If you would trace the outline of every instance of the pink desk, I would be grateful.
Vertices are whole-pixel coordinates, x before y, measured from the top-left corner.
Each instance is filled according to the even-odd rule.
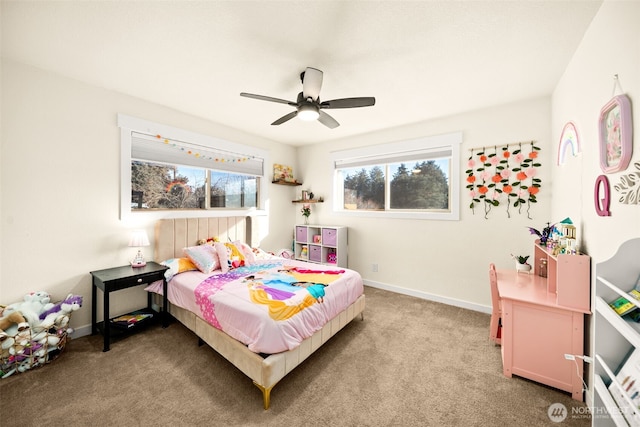
[[[579,309],[558,306],[556,294],[547,292],[547,279],[533,274],[518,273],[514,270],[497,270],[498,290],[502,304],[502,346],[503,374],[508,377],[516,375],[572,393],[574,399],[583,401],[583,362],[580,358],[573,361],[565,359],[564,354],[584,355],[584,315],[588,313]]]

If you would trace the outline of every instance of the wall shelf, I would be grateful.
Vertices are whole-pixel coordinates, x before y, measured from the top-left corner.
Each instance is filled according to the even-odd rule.
[[[272,181],[272,184],[284,185],[289,186],[299,186],[303,184],[297,181],[293,182],[281,180],[276,180]]]
[[[307,199],[305,200],[293,200],[292,203],[321,203],[325,202],[323,200],[313,199]]]

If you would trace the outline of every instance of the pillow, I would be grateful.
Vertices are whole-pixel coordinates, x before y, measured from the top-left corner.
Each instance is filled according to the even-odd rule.
[[[225,246],[228,248],[229,252],[230,268],[236,268],[245,265],[245,256],[237,246],[233,243],[225,243]]]
[[[250,265],[255,264],[256,260],[256,258],[252,248],[249,245],[238,240],[232,243],[239,249],[239,251],[243,254],[245,262],[245,265]]]
[[[230,256],[230,252],[228,248],[224,244],[219,242],[215,242],[213,247],[217,254],[219,261],[220,267],[223,273],[227,273],[231,266],[230,260],[231,260]]]
[[[193,271],[199,269],[194,265],[190,259],[186,258],[174,258],[163,261],[161,264],[170,268],[165,273],[165,277],[168,282],[172,277],[176,275],[188,271]]]
[[[183,249],[185,255],[202,273],[208,274],[221,267],[221,265],[215,248],[209,245],[197,246],[187,247]]]

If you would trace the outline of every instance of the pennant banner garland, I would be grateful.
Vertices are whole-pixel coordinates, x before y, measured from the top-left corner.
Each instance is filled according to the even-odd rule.
[[[226,156],[221,153],[215,152],[212,150],[205,147],[199,147],[194,144],[192,149],[186,143],[175,141],[164,137],[158,134],[159,135],[155,135],[156,140],[161,142],[168,146],[170,146],[188,155],[208,160],[212,160],[216,162],[244,162],[253,159],[255,156]]]
[[[475,214],[475,208],[483,204],[485,219],[494,207],[506,206],[507,217],[511,218],[510,207],[515,207],[520,214],[524,208],[529,219],[529,211],[531,204],[537,202],[537,195],[541,189],[541,179],[537,177],[538,170],[541,166],[538,159],[539,148],[532,142],[511,144],[489,148],[484,147],[471,149],[471,154],[468,160],[466,174],[467,187],[471,200],[470,207]]]

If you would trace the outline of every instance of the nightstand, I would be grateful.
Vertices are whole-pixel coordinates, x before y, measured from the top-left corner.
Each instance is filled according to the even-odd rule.
[[[91,271],[92,279],[92,334],[95,335],[100,329],[104,337],[104,352],[109,351],[110,347],[110,335],[109,296],[111,292],[145,284],[149,284],[159,280],[163,280],[163,306],[161,315],[163,328],[168,327],[167,283],[165,279],[164,274],[168,267],[152,262],[147,262],[146,266],[133,268],[130,265],[95,271]],[[97,302],[97,288],[102,290],[104,295],[103,302],[103,320],[100,328],[97,320],[96,310]],[[147,300],[147,310],[152,310],[151,305],[152,298],[151,293],[148,293]]]

